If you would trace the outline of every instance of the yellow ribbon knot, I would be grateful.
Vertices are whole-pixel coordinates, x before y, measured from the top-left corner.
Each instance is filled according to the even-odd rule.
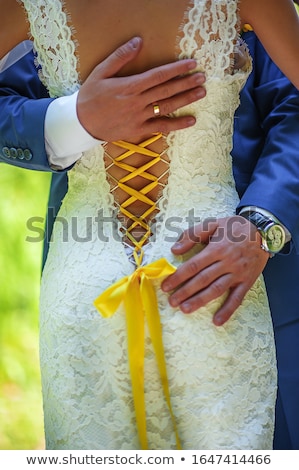
[[[158,366],[164,394],[170,413],[176,437],[177,448],[181,449],[180,443],[171,404],[162,337],[162,330],[156,294],[153,286],[152,281],[172,274],[177,269],[163,258],[148,265],[139,267],[130,275],[123,278],[104,291],[93,303],[103,317],[108,318],[114,314],[119,306],[123,301],[125,307],[128,342],[128,357],[138,434],[142,448],[147,449],[145,396],[144,391],[144,360],[145,344],[144,321],[146,319]]]

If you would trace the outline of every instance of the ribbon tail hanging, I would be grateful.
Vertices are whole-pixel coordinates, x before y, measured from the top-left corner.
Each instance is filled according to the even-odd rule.
[[[140,294],[139,277],[133,277],[130,281],[128,285],[125,297],[125,307],[127,327],[128,343],[128,357],[132,388],[138,434],[142,449],[144,450],[148,449],[146,427],[146,411],[145,404],[144,381],[144,353],[145,347],[144,343],[145,339],[144,326],[144,315],[142,302]]]
[[[140,287],[141,297],[143,299],[143,303],[145,314],[149,329],[149,331],[155,354],[159,371],[164,394],[173,425],[176,439],[176,445],[178,450],[182,449],[178,434],[177,427],[174,414],[172,409],[167,372],[163,343],[162,328],[158,306],[157,298],[155,290],[152,284],[152,280],[148,279],[143,273],[141,276],[141,283]]]

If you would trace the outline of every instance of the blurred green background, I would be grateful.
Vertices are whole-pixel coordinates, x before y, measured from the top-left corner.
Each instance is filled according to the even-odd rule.
[[[25,224],[31,216],[45,217],[50,179],[50,174],[25,170],[1,163],[0,170],[0,322],[0,450],[44,449],[42,404],[38,352],[38,304],[41,267],[42,242],[30,243],[24,239],[31,234]]]

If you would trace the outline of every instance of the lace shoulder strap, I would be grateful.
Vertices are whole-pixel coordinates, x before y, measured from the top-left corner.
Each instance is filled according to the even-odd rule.
[[[232,72],[234,53],[234,48],[237,42],[239,36],[238,31],[239,20],[238,11],[238,0],[194,0],[186,15],[185,21],[182,27],[179,42],[179,57],[194,57],[198,62],[199,69],[205,72],[207,77],[216,77],[221,78],[225,75]]]
[[[72,31],[68,24],[67,14],[63,10],[62,2],[59,0],[23,0],[19,2],[24,5],[23,6],[27,14],[30,25],[31,34],[34,39],[34,45],[37,56],[38,63],[41,67],[40,77],[42,81],[48,89],[51,96],[55,97],[70,94],[77,90],[79,86],[79,79],[77,69],[77,58],[75,52],[76,47],[72,37]]]

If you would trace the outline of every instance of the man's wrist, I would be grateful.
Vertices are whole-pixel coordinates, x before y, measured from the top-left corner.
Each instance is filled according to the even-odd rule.
[[[67,168],[76,162],[81,157],[83,152],[88,150],[103,142],[96,139],[89,134],[81,124],[77,116],[77,112],[76,108],[78,91],[71,95],[60,97],[52,101],[49,106],[45,118],[45,145],[50,165],[56,169],[63,169]]]
[[[287,228],[276,216],[269,211],[265,209],[255,206],[243,206],[239,212],[238,211],[238,215],[242,215],[242,213],[247,212],[258,212],[265,216],[270,218],[278,224],[282,226],[285,232],[286,236],[286,242],[284,243],[288,243],[292,238],[290,231]]]
[[[291,239],[290,233],[284,225],[280,223],[280,221],[268,211],[254,206],[248,206],[242,208],[239,215],[245,218],[255,225],[261,236],[262,241],[261,248],[270,254],[271,257],[280,252]]]

